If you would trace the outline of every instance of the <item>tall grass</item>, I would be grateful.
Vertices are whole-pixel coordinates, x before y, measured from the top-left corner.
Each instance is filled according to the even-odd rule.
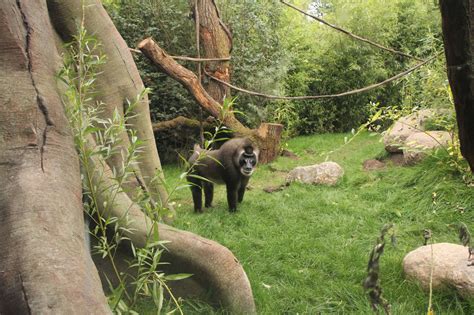
[[[397,226],[398,247],[387,246],[381,261],[381,283],[393,314],[423,314],[428,307],[428,294],[413,281],[404,280],[401,261],[407,253],[423,244],[423,230],[430,229],[436,237],[436,241],[457,242],[457,231],[449,226],[460,221],[474,222],[474,196],[471,189],[445,162],[447,157],[441,155],[428,158],[416,166],[404,167],[389,165],[383,170],[367,172],[362,169],[362,161],[384,154],[378,136],[362,133],[344,146],[346,134],[333,134],[298,137],[288,141],[287,146],[301,157],[297,160],[282,157],[269,165],[260,166],[250,182],[251,188],[236,214],[230,214],[227,210],[224,186],[217,187],[214,207],[199,215],[193,213],[191,193],[182,189],[175,197],[178,208],[178,218],[176,223],[179,227],[218,241],[232,250],[246,270],[251,282],[259,314],[314,314],[323,313],[369,314],[373,311],[362,287],[370,251],[381,228],[389,221]],[[293,183],[285,190],[269,194],[262,191],[264,187],[283,183],[287,171],[296,166],[321,162],[328,159],[338,163],[346,170],[343,180],[335,187],[314,186]],[[454,292],[447,291],[433,293],[432,306],[436,314],[474,314],[474,301],[463,299]],[[224,312],[197,301],[189,301],[185,307],[185,313],[207,314]],[[181,171],[177,166],[166,166],[164,171],[169,181],[177,180]]]

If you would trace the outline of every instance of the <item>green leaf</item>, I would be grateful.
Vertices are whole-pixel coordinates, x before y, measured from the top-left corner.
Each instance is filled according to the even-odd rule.
[[[158,222],[155,221],[153,225],[153,238],[154,242],[159,242],[159,235]]]
[[[180,273],[178,274],[166,275],[164,278],[165,280],[172,281],[182,280],[188,278],[192,276],[194,274]]]
[[[163,286],[155,281],[156,282],[153,282],[152,296],[154,303],[157,308],[157,312],[158,314],[161,312],[163,305],[164,296],[163,291]]]

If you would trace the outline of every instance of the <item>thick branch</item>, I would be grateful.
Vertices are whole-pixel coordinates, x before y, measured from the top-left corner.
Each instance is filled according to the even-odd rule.
[[[187,118],[183,116],[179,116],[175,118],[167,121],[159,122],[153,124],[153,132],[157,132],[165,130],[178,128],[183,127],[198,129],[200,128],[201,124],[198,120]],[[206,121],[202,123],[202,125],[204,129],[208,129],[213,126],[211,121]]]
[[[222,106],[207,93],[199,82],[197,76],[191,71],[185,68],[179,64],[172,58],[150,38],[148,38],[139,43],[138,47],[149,60],[153,62],[159,69],[180,83],[191,93],[194,98],[203,109],[216,118],[223,120],[224,124],[236,132],[243,134],[247,134],[251,131],[242,125],[231,113],[226,114],[226,118],[221,116]]]

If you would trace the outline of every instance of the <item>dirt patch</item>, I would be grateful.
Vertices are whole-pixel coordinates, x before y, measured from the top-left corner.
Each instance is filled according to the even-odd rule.
[[[279,191],[281,191],[286,187],[290,185],[288,184],[281,184],[283,185],[274,186],[270,186],[263,188],[263,192],[264,191],[268,193],[271,193]]]
[[[394,153],[396,154],[391,154],[382,160],[383,162],[387,163],[387,162],[391,163],[396,166],[401,166],[405,165],[405,161],[404,158],[403,153]]]
[[[379,170],[385,168],[386,166],[386,164],[376,159],[370,159],[363,162],[363,169],[367,171]]]
[[[298,160],[299,158],[300,157],[293,152],[285,149],[284,149],[283,149],[281,153],[281,156],[291,158],[289,159]]]

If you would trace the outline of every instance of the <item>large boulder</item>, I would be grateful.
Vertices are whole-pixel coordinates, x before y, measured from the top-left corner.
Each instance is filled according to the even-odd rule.
[[[433,245],[433,257],[432,259],[431,245],[422,246],[406,255],[403,261],[403,268],[407,278],[419,281],[423,288],[428,289],[430,282],[431,267],[433,263],[433,272],[432,281],[433,289],[454,288],[459,291],[459,293],[465,297],[474,297],[474,266],[470,266],[468,248],[460,245],[447,243],[438,243]]]
[[[413,164],[418,162],[426,156],[427,151],[433,150],[442,147],[447,147],[452,141],[452,137],[450,133],[446,131],[428,131],[424,132],[417,132],[412,134],[405,140],[405,144],[403,148],[403,152],[404,158],[406,164]]]
[[[288,173],[286,180],[287,184],[294,181],[309,184],[335,185],[342,176],[343,176],[344,172],[341,166],[334,162],[324,162],[324,163],[308,166],[301,166],[297,167]]]
[[[425,130],[425,124],[428,119],[432,118],[436,115],[435,111],[429,109],[425,109],[416,112],[407,116],[403,117],[396,121],[392,127],[385,133],[384,138],[384,143],[386,151],[393,153],[398,153],[402,152],[402,148],[404,145],[405,141],[411,134]]]

